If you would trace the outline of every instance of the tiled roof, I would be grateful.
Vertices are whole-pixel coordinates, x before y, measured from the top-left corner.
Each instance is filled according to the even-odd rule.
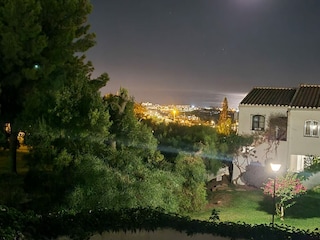
[[[290,103],[297,89],[293,88],[262,88],[256,87],[251,90],[247,95],[240,103],[240,105],[262,105],[281,106],[289,106]]]
[[[291,108],[320,108],[320,85],[307,85],[303,84],[296,88],[268,88],[256,87],[252,89],[240,103],[240,105],[245,105],[278,106],[287,106]]]
[[[293,98],[291,103],[290,106],[294,108],[320,108],[320,85],[301,85]]]

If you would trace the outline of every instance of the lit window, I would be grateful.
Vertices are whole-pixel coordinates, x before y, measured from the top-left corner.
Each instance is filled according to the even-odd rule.
[[[319,136],[319,132],[318,121],[312,120],[307,120],[306,122],[305,120],[304,135],[304,136],[317,137]]]
[[[265,126],[265,117],[261,115],[254,115],[252,118],[252,130],[257,130],[259,131],[264,130]]]

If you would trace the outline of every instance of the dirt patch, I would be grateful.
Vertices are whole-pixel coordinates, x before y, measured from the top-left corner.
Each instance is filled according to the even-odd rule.
[[[214,179],[207,183],[207,187],[208,191],[214,192],[220,190],[225,190],[229,188],[230,184],[230,182],[227,176],[223,176],[221,181],[217,181]]]
[[[216,192],[213,194],[212,195],[208,202],[207,206],[205,206],[209,209],[215,208],[218,207],[226,206],[230,205],[231,200],[232,198],[232,194],[231,196],[230,192],[224,191],[219,191],[221,192]]]
[[[227,179],[223,179],[223,180],[219,182],[215,181],[214,180],[207,184],[208,194],[208,201],[207,208],[210,209],[217,207],[221,207],[230,205],[233,195],[232,197],[232,192],[237,191],[253,191],[257,189],[256,187],[244,185],[234,185],[229,183]]]
[[[236,191],[253,191],[258,189],[257,187],[245,185],[238,185],[240,186],[235,186],[234,189]]]

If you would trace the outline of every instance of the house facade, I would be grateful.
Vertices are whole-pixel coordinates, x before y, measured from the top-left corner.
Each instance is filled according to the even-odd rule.
[[[320,156],[320,85],[302,85],[295,88],[253,88],[240,103],[239,110],[238,135],[253,135],[255,140],[251,146],[244,147],[241,154],[234,160],[234,167],[233,178],[237,183],[241,183],[241,175],[249,164],[260,164],[269,168],[270,163],[281,163],[281,171],[299,172],[304,171],[304,168],[310,164],[311,159],[315,156]]]

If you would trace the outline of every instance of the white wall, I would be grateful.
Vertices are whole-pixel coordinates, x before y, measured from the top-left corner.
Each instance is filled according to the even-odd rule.
[[[257,160],[264,165],[268,164],[268,160],[275,161],[279,161],[282,165],[282,170],[295,172],[303,170],[303,162],[299,161],[306,155],[313,155],[320,156],[320,137],[304,137],[304,125],[306,120],[317,120],[320,124],[320,109],[300,108],[289,108],[282,106],[262,106],[240,105],[239,108],[239,124],[238,133],[241,135],[259,134],[259,131],[252,131],[252,115],[261,115],[266,117],[265,120],[266,125],[265,128],[268,128],[267,124],[268,124],[270,116],[280,114],[288,117],[287,136],[287,141],[280,141],[277,149],[271,149],[267,142],[260,145],[255,144]],[[236,179],[236,176],[232,177]]]
[[[252,116],[255,115],[262,115],[266,117],[265,122],[267,124],[271,115],[276,115],[280,114],[286,116],[287,114],[287,107],[283,107],[277,106],[278,107],[270,106],[256,106],[244,105],[240,105],[239,108],[239,120],[238,131],[240,135],[245,134],[251,134],[255,132],[251,130],[252,126]]]
[[[233,171],[232,180],[235,184],[242,185],[246,184],[238,177],[246,170],[246,166],[252,163],[256,164],[257,162],[266,167],[266,171],[270,170],[270,175],[271,173],[270,163],[279,163],[282,165],[280,171],[281,172],[286,172],[289,168],[289,162],[287,158],[287,146],[288,142],[284,141],[284,142],[281,141],[275,152],[274,146],[270,147],[269,143],[263,143],[259,145],[252,149],[248,157],[244,157],[244,155],[239,156],[233,160]],[[252,152],[255,151],[255,153]]]
[[[320,155],[320,137],[304,137],[304,125],[306,120],[316,120],[320,122],[320,110],[312,109],[289,109],[288,116],[289,121],[288,132],[288,139],[290,139],[289,152],[290,155]]]
[[[278,115],[287,116],[287,107],[277,106],[261,106],[239,105],[239,135],[245,135],[260,134],[261,132],[252,130],[252,115],[260,115],[265,116],[265,129],[269,128],[268,127],[269,118],[274,115]],[[268,165],[272,162],[281,162],[282,166],[281,170],[285,171],[289,167],[288,146],[288,141],[280,141],[275,145],[274,143],[262,142],[258,142],[254,144],[255,149],[255,158],[251,157],[249,161],[257,161],[263,165]],[[238,169],[235,172],[236,166],[234,166],[234,174],[233,179],[235,179],[239,173]],[[244,158],[242,161],[247,161]],[[241,158],[237,160],[239,161],[242,159]]]

